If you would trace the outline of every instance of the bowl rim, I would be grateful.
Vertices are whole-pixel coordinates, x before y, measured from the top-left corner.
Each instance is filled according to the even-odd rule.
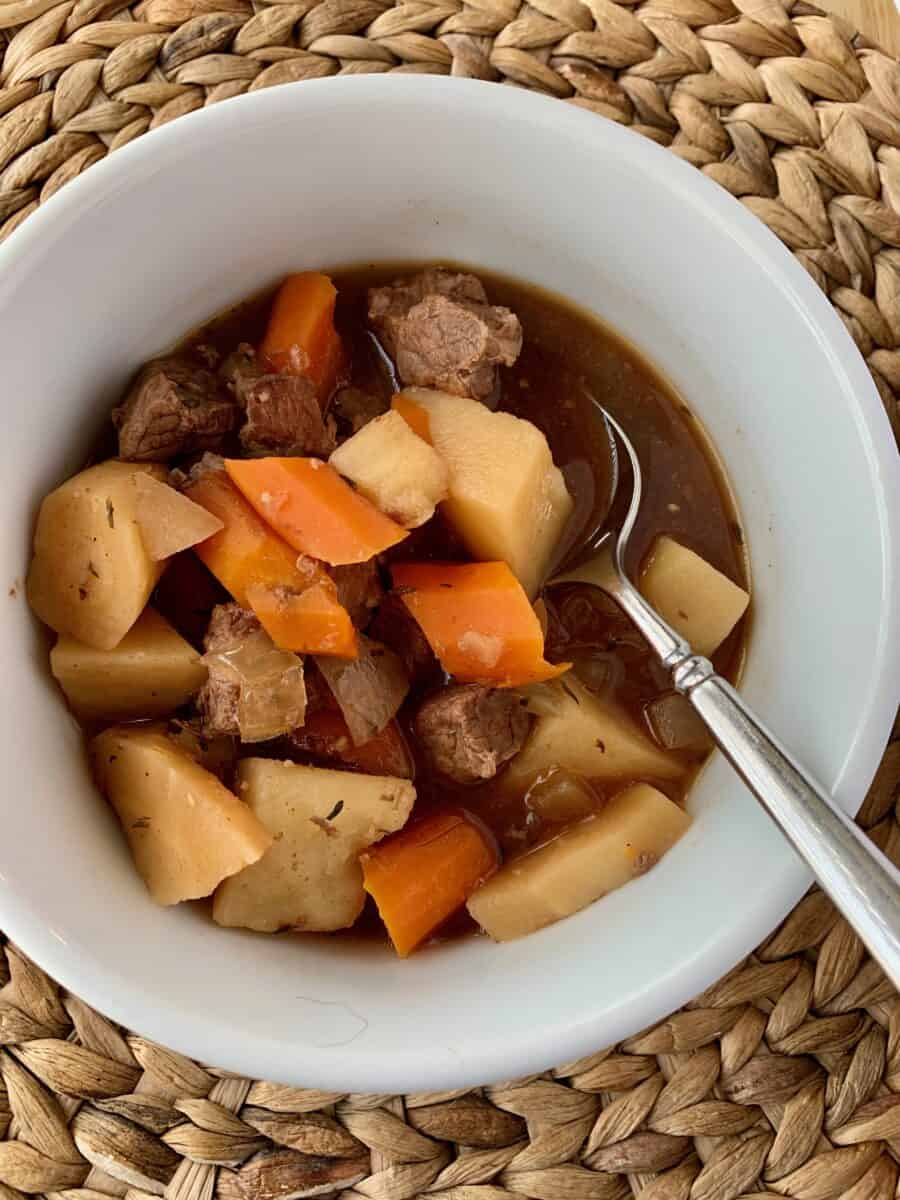
[[[715,223],[738,233],[744,247],[761,260],[820,333],[832,370],[845,381],[869,464],[868,484],[875,494],[885,569],[878,660],[870,680],[867,700],[838,781],[841,791],[862,799],[877,767],[900,701],[900,656],[890,650],[900,642],[900,464],[889,423],[865,363],[830,304],[788,249],[735,198],[674,154],[626,128],[558,100],[517,88],[500,88],[483,81],[389,74],[312,80],[249,93],[194,112],[132,142],[95,165],[47,200],[0,248],[0,273],[28,270],[28,255],[48,232],[76,221],[79,211],[110,190],[140,161],[157,159],[215,128],[237,127],[251,114],[298,112],[310,98],[332,105],[374,103],[390,93],[410,104],[423,97],[449,105],[470,94],[488,120],[492,109],[521,116],[531,108],[537,120],[551,120],[576,132],[586,147],[606,140],[650,173],[666,174],[670,186]],[[221,1065],[254,1078],[277,1078],[287,1067],[277,1041],[256,1038],[236,1043],[231,1029],[210,1014],[204,1022],[156,1003],[110,964],[83,963],[77,948],[63,945],[21,899],[0,888],[0,924],[8,936],[56,980],[99,1007],[119,1023],[200,1060]],[[674,1011],[730,969],[782,920],[808,887],[811,876],[799,862],[774,888],[749,898],[745,918],[684,962],[678,974],[621,1001],[617,1039],[660,1018],[657,995],[664,989]],[[555,1062],[573,1060],[611,1039],[609,1016],[604,1017],[602,1033],[591,1020],[572,1026],[561,1017],[554,1025],[538,1025],[530,1035],[489,1049],[478,1043],[453,1066],[444,1061],[433,1069],[441,1087],[467,1085],[548,1068],[548,1045]],[[412,1064],[400,1055],[393,1064],[376,1054],[360,1058],[353,1083],[354,1089],[403,1091],[422,1084],[422,1063]],[[312,1084],[347,1091],[347,1073],[340,1053],[304,1050],[304,1064]]]

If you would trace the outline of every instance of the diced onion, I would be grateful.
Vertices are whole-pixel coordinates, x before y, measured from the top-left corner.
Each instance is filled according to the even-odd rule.
[[[264,741],[290,732],[305,722],[306,694],[302,660],[292,653],[278,649],[263,630],[249,633],[236,647],[204,656],[204,661],[226,671],[240,687],[237,716],[241,740],[245,742]]]
[[[355,745],[361,745],[370,740],[383,730],[396,714],[409,690],[409,680],[400,658],[388,648],[360,634],[358,641],[358,657],[352,660],[345,660],[327,656],[316,656],[316,663],[336,699]]]

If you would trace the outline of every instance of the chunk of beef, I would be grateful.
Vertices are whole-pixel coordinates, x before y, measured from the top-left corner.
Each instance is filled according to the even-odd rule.
[[[396,364],[399,375],[404,384],[437,388],[458,395],[483,400],[490,396],[496,385],[496,364],[513,365],[521,349],[522,335],[518,319],[510,310],[491,306],[464,305],[443,296],[431,295],[411,308],[401,327],[396,346]]]
[[[365,629],[372,615],[373,610],[378,607],[384,594],[379,575],[377,563],[374,559],[367,562],[335,566],[327,568],[336,585],[339,601],[349,613],[354,624],[361,629]]]
[[[118,431],[120,457],[134,461],[162,461],[207,450],[220,450],[228,434],[237,429],[241,419],[240,409],[224,389],[215,374],[185,359],[168,358],[149,363],[142,369],[124,402],[112,412],[112,420]]]
[[[421,706],[414,720],[414,731],[435,769],[441,774],[458,783],[472,783],[492,778],[501,766],[520,750],[529,732],[530,719],[517,694],[505,689],[494,689],[478,684],[450,686],[429,697]]]
[[[326,456],[337,446],[333,428],[324,420],[313,383],[304,377],[274,374],[261,376],[251,382],[245,381],[240,385],[241,397],[246,408],[246,421],[240,432],[240,439],[245,450],[252,454],[303,455]]]
[[[240,696],[240,684],[226,668],[210,661],[208,665],[208,678],[196,699],[203,734],[208,737],[227,735],[239,736],[238,707]],[[216,605],[213,610],[204,641],[205,654],[219,654],[237,647],[248,634],[259,631],[262,627],[255,615],[234,602]]]
[[[221,353],[213,344],[202,341],[193,345],[192,349],[194,354],[211,370],[216,370],[221,359]]]
[[[489,299],[481,282],[475,275],[450,271],[442,268],[429,268],[414,276],[396,281],[394,284],[370,289],[368,295],[369,320],[378,328],[389,344],[395,340],[400,326],[410,309],[429,295],[442,295],[456,302],[486,305]]]
[[[242,407],[246,407],[245,390],[266,373],[258,359],[254,347],[248,343],[240,343],[236,350],[227,355],[219,368],[219,376],[228,391],[233,395],[236,402]]]
[[[497,365],[513,365],[522,348],[522,330],[517,316],[507,308],[489,305],[483,287],[477,277],[431,269],[408,281],[385,288],[370,289],[368,316],[393,358],[401,381],[408,385],[434,387],[458,395],[484,400],[495,390]]]
[[[400,657],[413,687],[421,687],[436,681],[441,675],[440,665],[420,627],[397,594],[391,593],[384,597],[372,622],[369,631],[371,636],[390,648]]]
[[[212,614],[204,643],[204,650],[208,653],[220,653],[239,643],[251,633],[258,632],[261,628],[260,622],[253,612],[243,608],[234,601],[225,604],[217,605]]]

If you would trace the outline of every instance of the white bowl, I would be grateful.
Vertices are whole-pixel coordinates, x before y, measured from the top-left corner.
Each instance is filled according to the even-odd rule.
[[[267,938],[219,930],[197,912],[156,909],[133,870],[116,825],[87,778],[82,740],[47,676],[46,650],[21,593],[33,515],[40,496],[81,464],[92,437],[135,366],[219,310],[292,269],[386,260],[456,259],[536,281],[591,308],[635,342],[672,379],[713,436],[736,490],[752,556],[756,613],[743,693],[854,812],[877,765],[898,700],[898,462],[889,428],[865,366],[830,306],[789,253],[737,201],[660,147],[591,114],[514,89],[464,81],[392,76],[331,80],[267,90],[196,113],[119,151],[58,193],[0,250],[0,376],[10,424],[0,446],[6,517],[0,530],[0,561],[8,586],[19,580],[0,632],[5,685],[0,693],[0,748],[9,780],[0,812],[0,926],[57,979],[127,1026],[206,1061],[253,1076],[332,1089],[386,1092],[472,1084],[539,1070],[616,1041],[675,1009],[726,971],[780,920],[808,885],[808,874],[720,757],[708,767],[692,795],[693,830],[652,873],[575,917],[526,939],[499,947],[475,938],[402,962],[377,948],[353,951],[340,939]]]

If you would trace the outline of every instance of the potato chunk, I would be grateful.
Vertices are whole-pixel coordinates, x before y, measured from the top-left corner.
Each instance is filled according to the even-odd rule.
[[[562,474],[554,464],[545,435],[530,422],[502,412],[493,412],[478,401],[415,387],[401,393],[428,412],[430,436],[435,449],[445,462],[449,473],[449,491],[442,510],[474,556],[484,561],[505,560],[532,598],[541,585],[564,528],[574,508]]]
[[[641,593],[671,627],[688,640],[697,654],[711,655],[731,632],[748,607],[750,598],[748,593],[694,552],[664,534],[657,539],[640,577],[639,585]]]
[[[689,827],[691,818],[658,790],[646,784],[637,784],[619,794],[597,815],[567,830],[552,842],[507,865],[470,897],[467,907],[472,917],[495,941],[508,941],[535,931],[576,912],[650,869]]]
[[[425,523],[433,515],[436,506],[447,494],[448,472],[443,460],[431,446],[414,432],[398,412],[389,411],[371,421],[335,450],[329,460],[332,466],[355,485],[358,491],[384,513],[406,528],[415,528]]]
[[[120,720],[167,715],[183,704],[201,688],[208,672],[193,647],[181,637],[165,619],[148,607],[116,647],[110,650],[101,650],[85,645],[66,635],[61,635],[50,655],[51,670],[65,693],[72,710],[81,717]]]
[[[225,527],[220,519],[167,484],[144,471],[133,476],[133,484],[137,492],[137,518],[145,548],[154,561],[160,561],[206,540]]]
[[[536,721],[530,737],[521,751],[512,761],[503,778],[506,786],[526,789],[539,776],[554,768],[562,768],[588,779],[620,780],[627,782],[644,777],[663,779],[679,777],[686,769],[679,760],[657,747],[623,710],[601,700],[591,692],[570,672],[562,685],[553,685],[554,701]]]
[[[138,464],[109,460],[79,473],[48,495],[40,507],[34,538],[34,553],[26,586],[32,610],[50,627],[96,649],[109,650],[116,647],[140,615],[164,567],[153,560],[144,545],[137,518],[138,493],[133,483],[136,474],[150,474],[161,480],[167,473],[160,464]]]
[[[329,931],[351,926],[364,908],[363,872],[358,857],[363,850],[404,825],[412,809],[416,791],[409,781],[391,777],[356,774],[250,757],[241,761],[237,775],[239,793],[276,840],[270,852],[258,863],[225,882],[216,893],[212,916],[220,925],[243,927],[266,933],[286,928],[307,931]]]
[[[251,810],[166,735],[159,726],[111,727],[92,741],[91,754],[97,779],[122,823],[135,864],[155,902],[166,905],[209,895],[223,879],[255,862],[270,848],[272,837]]]

